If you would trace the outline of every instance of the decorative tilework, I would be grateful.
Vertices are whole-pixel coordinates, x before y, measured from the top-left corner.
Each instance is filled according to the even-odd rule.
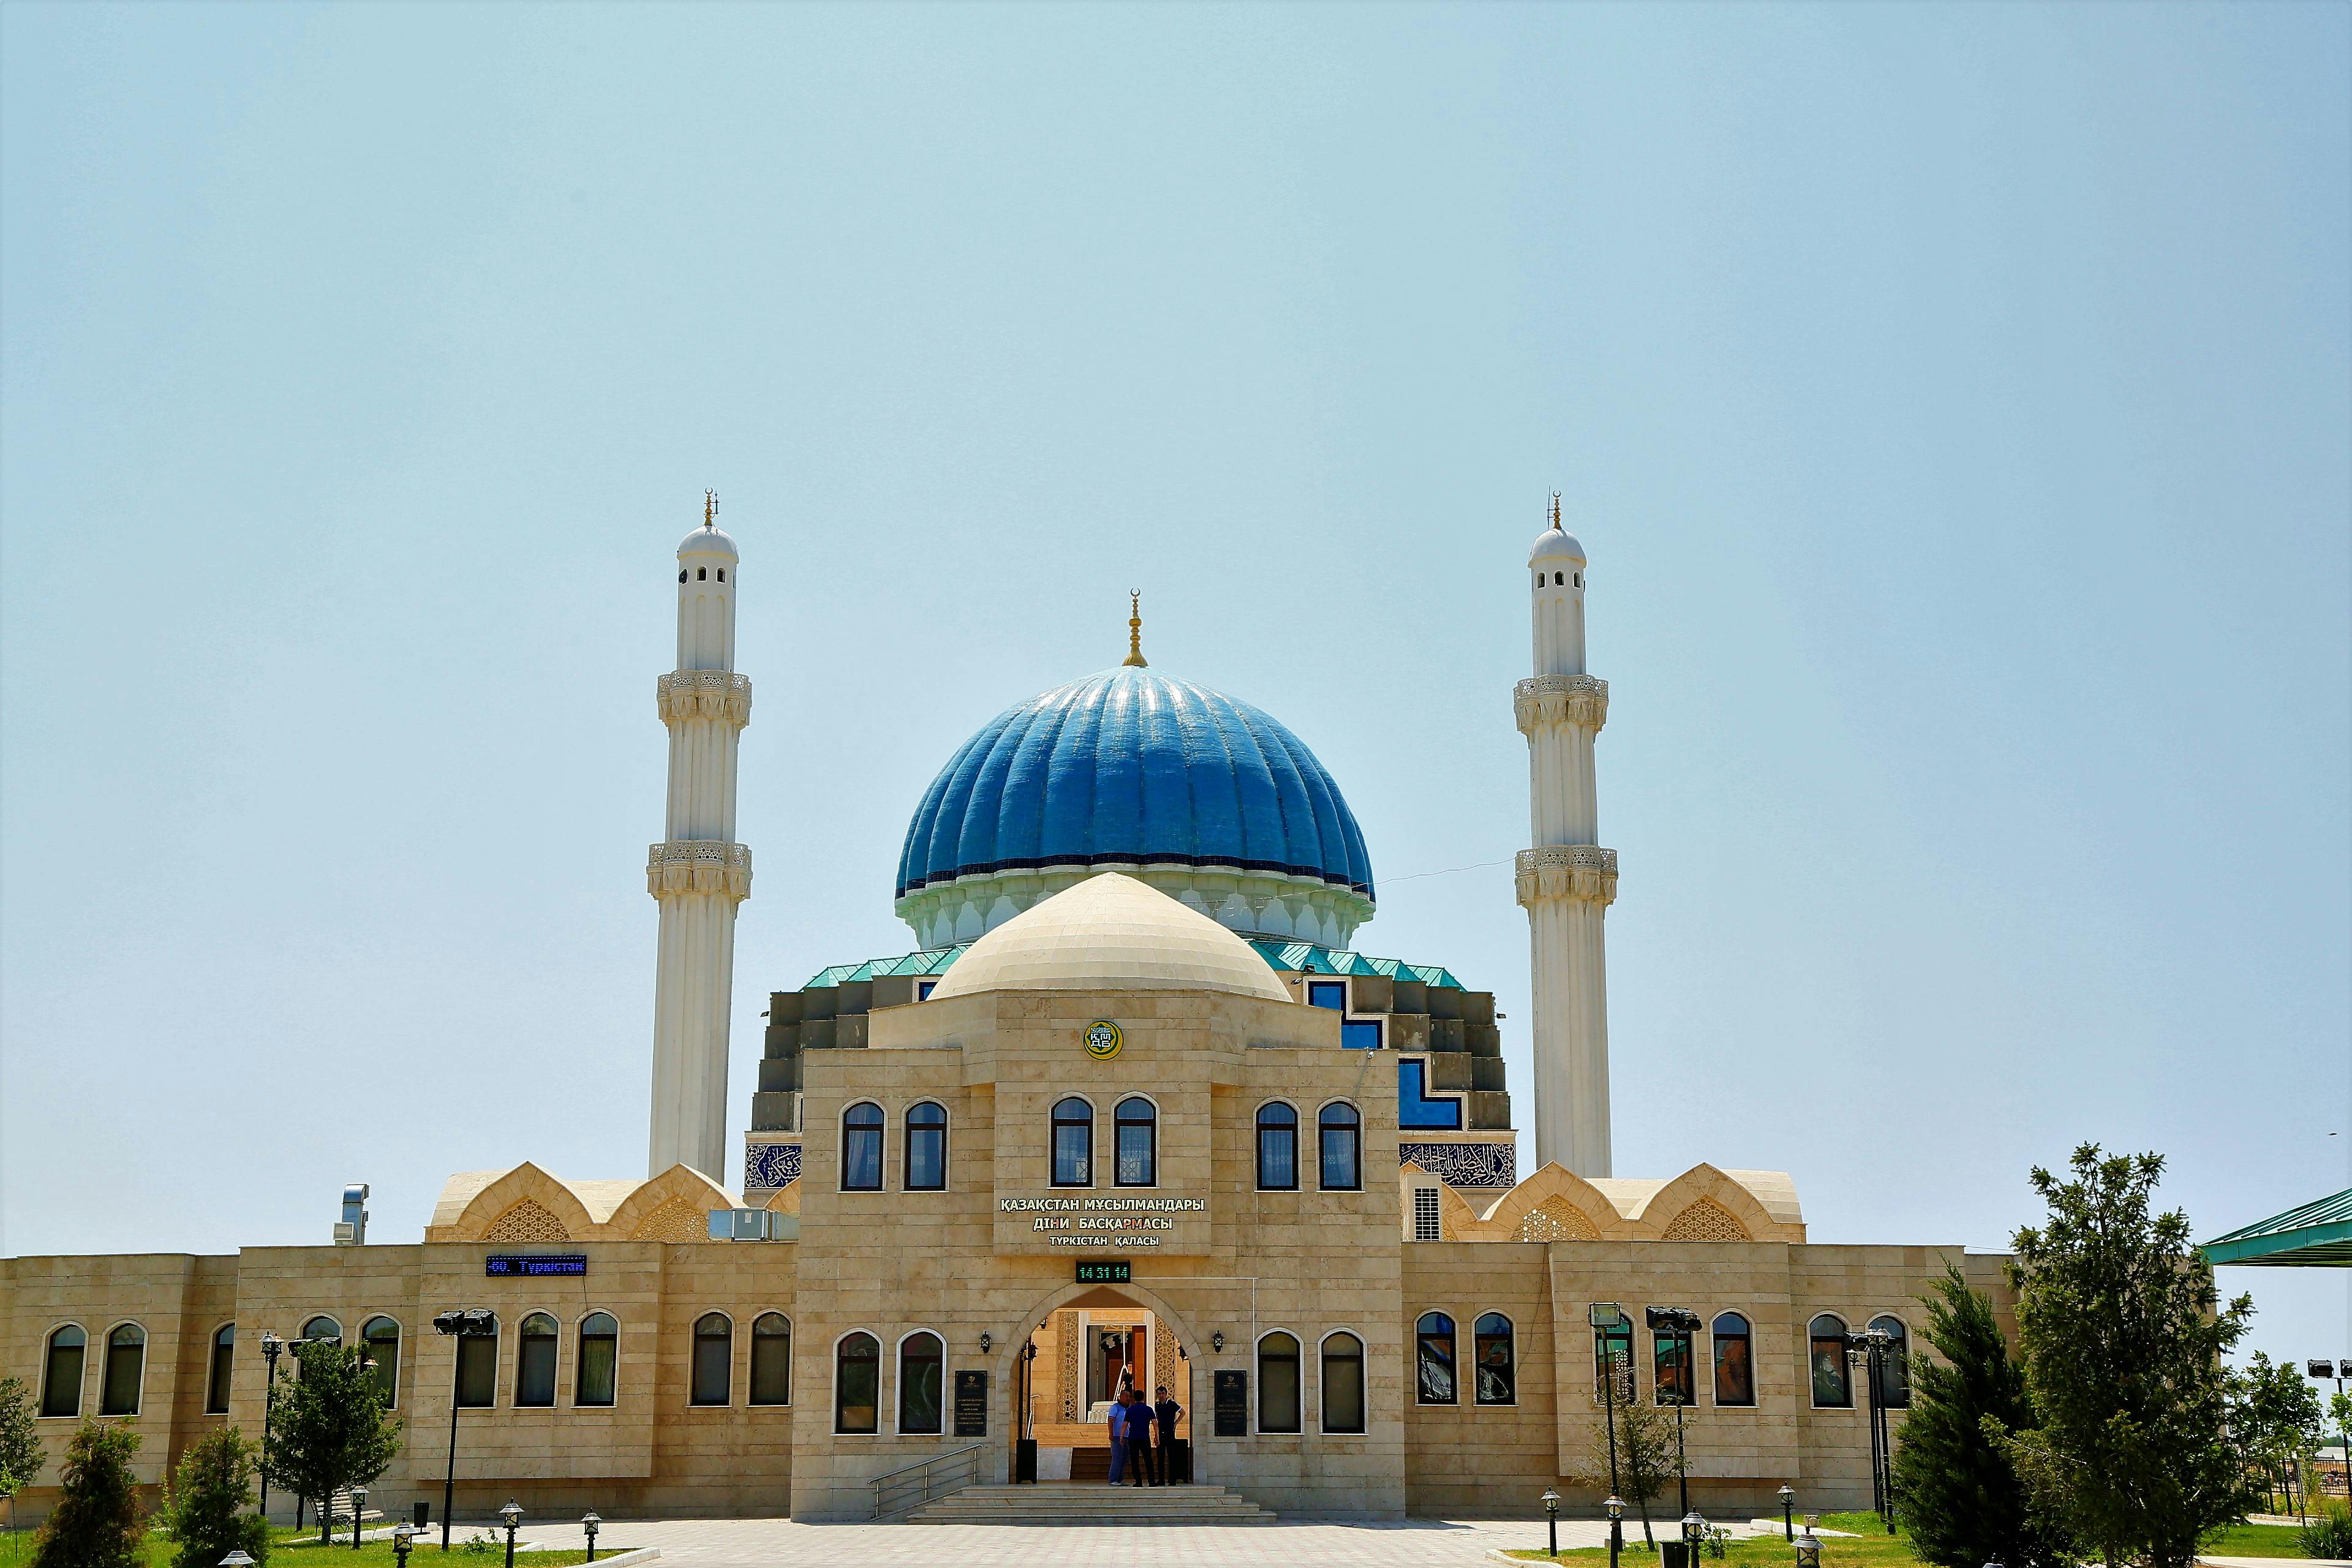
[[[802,1143],[793,1142],[747,1143],[746,1148],[744,1185],[746,1190],[780,1188],[799,1177],[802,1168]]]
[[[1409,1162],[1437,1176],[1448,1185],[1458,1188],[1507,1188],[1517,1184],[1515,1145],[1500,1142],[1401,1142],[1401,1163]]]

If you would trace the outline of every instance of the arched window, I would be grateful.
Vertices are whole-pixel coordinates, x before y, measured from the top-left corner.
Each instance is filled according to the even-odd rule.
[[[1844,1321],[1832,1314],[1815,1316],[1809,1327],[1810,1355],[1812,1404],[1815,1408],[1851,1408],[1853,1403],[1847,1368],[1845,1337],[1847,1331]]]
[[[342,1332],[340,1322],[332,1317],[321,1315],[313,1317],[304,1324],[300,1338],[306,1342],[322,1342],[341,1345]]]
[[[554,1318],[541,1311],[527,1315],[520,1323],[514,1407],[551,1407],[555,1403],[556,1373],[559,1330]]]
[[[615,1318],[598,1310],[582,1319],[578,1332],[579,1344],[575,1379],[575,1405],[584,1407],[609,1407],[615,1405],[618,1326]]]
[[[231,1323],[221,1326],[212,1337],[211,1356],[206,1386],[205,1415],[225,1414],[228,1410],[232,1384],[235,1324]]]
[[[1693,1372],[1686,1357],[1695,1351],[1679,1331],[1660,1329],[1654,1332],[1654,1400],[1658,1406],[1688,1405],[1695,1404]]]
[[[1256,1116],[1256,1163],[1257,1187],[1262,1190],[1292,1191],[1298,1186],[1297,1163],[1297,1114],[1291,1106],[1276,1100],[1260,1107]]]
[[[938,1335],[923,1331],[908,1336],[900,1343],[898,1429],[900,1435],[939,1435],[943,1429],[944,1347]]]
[[[726,581],[726,569],[722,567],[717,569],[717,580],[722,583]]]
[[[936,1102],[922,1101],[910,1108],[907,1113],[903,1179],[905,1191],[943,1191],[947,1184],[948,1113]]]
[[[371,1370],[387,1410],[395,1406],[400,1351],[400,1330],[396,1321],[386,1316],[378,1315],[365,1321],[362,1329],[362,1352],[373,1364]]]
[[[1324,1107],[1318,1116],[1321,1189],[1328,1191],[1357,1191],[1361,1189],[1360,1153],[1360,1115],[1350,1104],[1336,1103]]]
[[[1496,1312],[1478,1316],[1474,1324],[1474,1370],[1476,1403],[1483,1405],[1509,1405],[1516,1403],[1516,1379],[1514,1326],[1508,1318]]]
[[[86,1332],[77,1325],[66,1324],[53,1331],[47,1342],[41,1412],[44,1417],[77,1417],[80,1415],[86,1347]]]
[[[1594,1329],[1594,1397],[1605,1405],[1611,1401],[1630,1403],[1633,1395],[1634,1374],[1632,1359],[1632,1325],[1630,1317],[1621,1315],[1614,1326]],[[1613,1392],[1610,1383],[1613,1375]]]
[[[1258,1345],[1259,1385],[1258,1431],[1268,1434],[1293,1434],[1301,1431],[1300,1349],[1298,1341],[1289,1333],[1278,1331],[1265,1334]]]
[[[138,1414],[146,1341],[144,1331],[135,1324],[126,1323],[115,1327],[108,1336],[101,1390],[100,1415],[129,1415]]]
[[[696,569],[698,581],[707,581],[709,577],[709,567],[700,567]]]
[[[880,1107],[863,1101],[848,1107],[842,1115],[841,1187],[844,1191],[882,1191],[882,1155],[885,1119]]]
[[[459,1334],[457,1338],[457,1405],[462,1408],[489,1408],[494,1405],[499,1347],[497,1319],[491,1318],[491,1332],[484,1335]]]
[[[688,569],[681,567],[678,575],[678,581],[682,584],[688,581],[689,574]]]
[[[1713,1353],[1715,1404],[1719,1406],[1753,1406],[1756,1403],[1752,1352],[1752,1337],[1749,1321],[1735,1311],[1717,1314],[1711,1325]]]
[[[1150,1187],[1156,1184],[1156,1109],[1149,1100],[1132,1096],[1118,1103],[1114,1115],[1115,1141],[1115,1185]]]
[[[879,1366],[879,1345],[872,1335],[860,1331],[845,1336],[836,1346],[835,1389],[835,1430],[838,1435],[869,1435],[877,1431]]]
[[[1363,1342],[1352,1333],[1339,1331],[1325,1338],[1321,1351],[1322,1430],[1328,1434],[1360,1434],[1366,1430]]]
[[[1911,1401],[1907,1365],[1907,1331],[1902,1321],[1890,1315],[1883,1315],[1872,1320],[1870,1327],[1886,1333],[1893,1342],[1884,1360],[1877,1396],[1882,1406],[1891,1408],[1907,1408]]]
[[[731,1376],[731,1322],[723,1313],[710,1312],[701,1317],[695,1325],[692,1352],[690,1403],[696,1405],[726,1405],[730,1401]]]
[[[1433,1311],[1423,1314],[1417,1322],[1415,1330],[1417,1402],[1422,1405],[1453,1405],[1458,1403],[1455,1366],[1455,1323],[1447,1314]]]
[[[1057,1186],[1084,1186],[1092,1185],[1091,1166],[1093,1123],[1093,1107],[1084,1100],[1073,1096],[1056,1102],[1051,1116],[1052,1184]]]
[[[790,1404],[791,1345],[791,1325],[783,1315],[770,1311],[756,1318],[752,1329],[750,1403],[754,1405],[786,1405]]]

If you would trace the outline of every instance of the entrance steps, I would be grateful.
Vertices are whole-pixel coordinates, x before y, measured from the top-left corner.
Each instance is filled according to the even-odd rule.
[[[1123,1525],[1272,1525],[1277,1517],[1241,1496],[1218,1486],[1112,1487],[1100,1482],[1044,1482],[1036,1484],[969,1487],[924,1505],[908,1517],[911,1524]]]

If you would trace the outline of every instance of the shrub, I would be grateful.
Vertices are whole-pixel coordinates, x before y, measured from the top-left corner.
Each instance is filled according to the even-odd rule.
[[[120,1426],[85,1418],[69,1443],[61,1472],[61,1497],[36,1539],[30,1568],[141,1568],[142,1559],[135,1488],[129,1463],[140,1442],[140,1437]]]
[[[174,1560],[176,1568],[215,1568],[231,1551],[243,1550],[258,1564],[268,1559],[268,1527],[257,1513],[249,1511],[258,1448],[233,1427],[206,1436],[188,1448],[167,1491],[162,1513],[163,1531],[179,1546]]]
[[[2300,1530],[2301,1550],[2309,1558],[2344,1560],[2352,1557],[2352,1508],[2339,1502],[2327,1501],[2321,1503],[2319,1514]]]

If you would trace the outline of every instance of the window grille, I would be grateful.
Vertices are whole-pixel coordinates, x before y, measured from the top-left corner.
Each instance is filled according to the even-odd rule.
[[[1414,1240],[1419,1241],[1442,1241],[1442,1214],[1439,1190],[1432,1185],[1414,1189]]]

